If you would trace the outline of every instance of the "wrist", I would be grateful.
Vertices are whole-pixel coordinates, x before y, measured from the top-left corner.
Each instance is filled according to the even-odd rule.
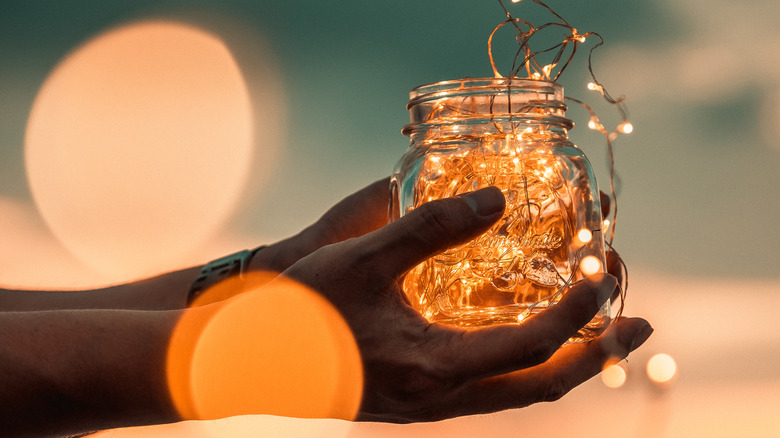
[[[251,250],[244,250],[213,260],[202,267],[197,277],[190,287],[187,297],[187,306],[194,306],[206,304],[214,301],[216,296],[220,300],[243,292],[246,274],[250,271],[250,264],[253,257],[266,247],[261,246]]]
[[[311,241],[305,236],[305,232],[301,233],[267,246],[253,256],[249,264],[249,270],[252,272],[270,272],[278,274],[284,271],[295,263],[315,250],[317,246],[312,247],[306,243]]]

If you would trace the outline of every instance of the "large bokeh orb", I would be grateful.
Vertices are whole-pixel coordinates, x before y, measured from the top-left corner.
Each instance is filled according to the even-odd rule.
[[[75,256],[99,271],[122,278],[144,276],[172,266],[212,236],[232,213],[247,179],[252,159],[253,127],[252,105],[244,77],[231,53],[220,39],[195,27],[174,22],[150,21],[126,25],[99,35],[67,56],[46,79],[33,105],[26,132],[26,166],[30,186],[37,208],[55,235]]]

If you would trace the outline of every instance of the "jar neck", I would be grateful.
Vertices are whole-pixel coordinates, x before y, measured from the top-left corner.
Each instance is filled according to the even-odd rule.
[[[545,137],[552,139],[566,139],[573,124],[565,115],[566,108],[562,86],[552,82],[526,79],[484,78],[440,82],[421,86],[412,90],[407,108],[410,112],[410,123],[404,127],[403,132],[414,140],[421,135],[427,137],[434,134],[438,137],[469,136],[504,136],[508,135]]]

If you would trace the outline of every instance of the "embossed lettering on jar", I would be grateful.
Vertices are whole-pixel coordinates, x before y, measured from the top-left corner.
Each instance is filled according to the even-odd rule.
[[[603,270],[605,265],[604,241],[598,189],[590,164],[582,151],[569,140],[567,131],[574,126],[566,117],[563,90],[558,83],[525,79],[488,78],[448,81],[425,85],[412,90],[408,106],[411,122],[404,129],[412,144],[397,164],[392,179],[391,219],[396,219],[424,203],[492,186],[499,187],[507,200],[504,216],[487,232],[474,240],[428,259],[410,271],[404,279],[403,288],[413,306],[430,321],[465,327],[472,327],[503,323],[520,323],[529,316],[556,304],[574,283]],[[575,342],[593,338],[609,323],[609,306],[607,302],[590,323],[569,340]]]

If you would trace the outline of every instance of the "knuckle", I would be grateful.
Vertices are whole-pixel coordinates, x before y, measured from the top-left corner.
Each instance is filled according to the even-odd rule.
[[[524,348],[521,356],[525,365],[532,366],[538,365],[544,363],[553,355],[560,345],[549,338],[544,338],[531,343]]]
[[[455,240],[459,240],[463,237],[462,235],[469,227],[470,215],[460,214],[456,211],[456,205],[450,200],[439,200],[424,204],[417,208],[418,218],[420,225],[417,229],[418,235],[424,242],[438,247],[444,244],[448,244]]]
[[[451,232],[452,224],[452,220],[450,212],[445,203],[441,202],[429,202],[419,207],[421,219],[428,228],[435,232],[448,234]]]

